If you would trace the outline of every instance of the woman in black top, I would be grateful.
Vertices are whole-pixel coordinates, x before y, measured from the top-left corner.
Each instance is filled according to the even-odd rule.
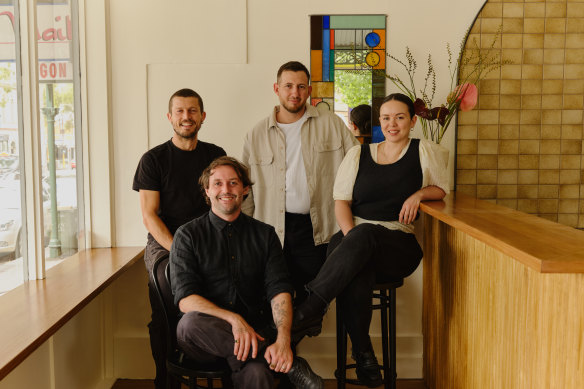
[[[380,121],[385,141],[378,144],[356,146],[348,152],[339,169],[335,182],[334,193],[336,218],[341,230],[333,236],[329,245],[327,260],[314,280],[307,284],[310,296],[295,312],[295,325],[306,329],[310,336],[319,333],[323,314],[330,302],[335,298],[353,345],[353,358],[357,361],[357,377],[371,388],[381,384],[381,374],[374,354],[369,335],[371,316],[371,292],[375,282],[384,282],[408,276],[416,269],[422,257],[422,251],[413,233],[412,223],[417,215],[420,201],[442,199],[448,191],[448,181],[445,163],[436,145],[429,141],[408,138],[416,122],[413,103],[406,95],[396,93],[385,97],[380,109]]]

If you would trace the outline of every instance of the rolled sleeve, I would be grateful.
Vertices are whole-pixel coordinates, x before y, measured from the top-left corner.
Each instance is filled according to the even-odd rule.
[[[171,286],[174,297],[174,301],[176,305],[184,298],[194,294],[201,295],[203,282],[201,275],[202,273],[198,268],[197,254],[193,250],[192,238],[184,232],[182,227],[176,231],[171,248],[169,261],[170,265],[170,276],[173,282]]]
[[[353,189],[359,168],[361,146],[358,145],[351,148],[347,153],[338,169],[333,189],[333,200],[342,200],[351,201],[353,196]]]

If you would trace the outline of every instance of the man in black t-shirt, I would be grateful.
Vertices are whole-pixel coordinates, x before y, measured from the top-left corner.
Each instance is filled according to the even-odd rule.
[[[171,95],[167,117],[174,130],[174,134],[170,140],[148,151],[142,156],[135,174],[132,189],[139,192],[142,219],[149,233],[144,256],[146,267],[149,273],[155,261],[161,257],[168,256],[176,229],[185,223],[208,212],[209,208],[198,184],[199,177],[205,168],[217,157],[227,155],[223,149],[215,145],[198,140],[198,133],[206,116],[202,99],[199,94],[190,89],[182,89]],[[165,388],[166,383],[164,314],[157,300],[152,280],[149,284],[152,317],[149,327],[152,352],[156,366],[156,374],[155,385],[156,389]]]

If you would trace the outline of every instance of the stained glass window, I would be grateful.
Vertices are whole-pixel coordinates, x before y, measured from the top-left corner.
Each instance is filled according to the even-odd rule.
[[[311,104],[319,109],[335,112],[347,122],[350,110],[360,104],[368,104],[372,106],[372,142],[383,141],[378,115],[380,105],[385,95],[386,35],[386,15],[312,15],[311,20],[311,75],[312,85]]]

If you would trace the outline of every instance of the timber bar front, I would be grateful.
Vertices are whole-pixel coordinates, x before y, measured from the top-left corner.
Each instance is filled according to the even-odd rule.
[[[584,232],[461,194],[452,193],[443,200],[423,203],[420,208],[425,212],[424,227],[424,289],[423,293],[424,377],[428,388],[584,388]]]

